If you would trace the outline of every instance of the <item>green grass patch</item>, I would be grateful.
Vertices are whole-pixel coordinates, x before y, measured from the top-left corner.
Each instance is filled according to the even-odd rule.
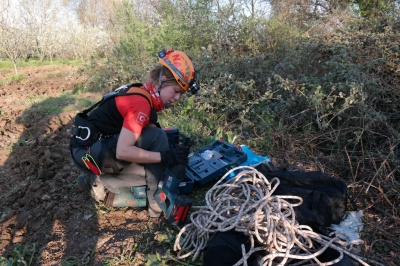
[[[12,62],[10,61],[8,61],[0,60],[0,69],[12,69],[14,67]]]
[[[134,265],[137,263],[137,259],[135,256],[138,244],[129,242],[125,248],[124,248],[119,256],[108,260],[103,262],[103,265],[107,266],[118,265]]]
[[[12,252],[10,257],[6,258],[4,257],[0,257],[0,265],[5,265],[9,266],[18,265],[24,265],[28,266],[33,265],[33,260],[35,256],[36,252],[36,248],[35,245],[26,245],[24,246],[20,244],[17,244],[14,248]]]
[[[26,79],[27,77],[25,75],[21,74],[15,74],[17,75],[12,75],[8,76],[5,78],[0,80],[0,85],[8,85],[14,83],[18,83]]]
[[[79,60],[56,59],[55,59],[51,61],[49,60],[45,60],[41,61],[37,59],[30,59],[28,60],[21,60],[17,61],[17,68],[22,67],[33,67],[37,66],[56,65],[66,65],[77,66],[83,63]],[[12,62],[9,60],[0,60],[0,70],[13,70],[14,66]]]
[[[41,61],[37,59],[31,59],[27,60],[19,61],[17,63],[17,66],[22,67],[33,66],[37,66],[56,65],[69,65],[76,66],[82,63],[80,60],[75,60],[59,59],[55,59],[51,61],[49,60],[45,60]]]
[[[59,77],[57,78],[67,76],[69,73],[58,72],[56,73],[47,74],[47,77],[50,78]]]
[[[77,111],[82,110],[87,108],[93,104],[93,102],[85,98],[78,98],[68,93],[57,97],[33,96],[29,96],[25,99],[23,99],[24,103],[27,107],[27,109],[24,113],[18,120],[19,123],[25,124],[48,117],[55,116],[65,112]],[[0,115],[2,114],[0,109]]]
[[[44,115],[49,116],[57,115],[65,111],[66,108],[70,108],[70,106],[75,104],[75,98],[70,96],[66,94],[59,97],[55,97],[51,98],[40,96],[31,96],[27,98],[27,104],[32,107],[30,108],[29,112],[27,113],[38,112]]]
[[[86,98],[77,98],[76,101],[75,105],[78,110],[83,109],[89,108],[92,104],[95,104],[92,101]]]
[[[45,114],[50,115],[56,115],[62,113],[65,107],[70,105],[70,104],[74,103],[74,99],[68,96],[62,96],[60,97],[47,99],[41,103],[38,107],[42,110],[43,110]]]
[[[82,93],[90,91],[90,89],[84,84],[79,84],[75,86],[72,93],[74,94],[78,94],[77,95]]]

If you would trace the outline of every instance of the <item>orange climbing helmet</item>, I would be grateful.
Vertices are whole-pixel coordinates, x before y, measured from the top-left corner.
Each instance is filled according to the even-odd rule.
[[[172,73],[175,79],[179,85],[184,91],[188,91],[194,94],[201,88],[196,80],[196,72],[191,59],[183,52],[175,50],[163,50],[158,53],[159,62],[163,65],[169,69]]]

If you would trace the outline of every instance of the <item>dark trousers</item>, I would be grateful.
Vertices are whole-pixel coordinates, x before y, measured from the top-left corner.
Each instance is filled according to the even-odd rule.
[[[140,164],[139,167],[132,167],[132,164],[127,162],[117,161],[115,155],[118,138],[118,134],[105,139],[101,139],[96,142],[89,148],[71,147],[71,153],[73,160],[77,166],[85,172],[90,173],[85,167],[81,160],[82,157],[89,152],[96,162],[98,162],[100,169],[104,174],[100,175],[100,180],[104,179],[105,183],[113,185],[112,187],[120,185],[136,186],[143,183],[143,176],[140,172],[140,166],[144,167],[145,182],[148,187],[148,195],[152,196],[157,188],[158,183],[164,176],[166,168],[166,165],[158,163]],[[168,150],[169,146],[167,135],[163,129],[156,127],[150,126],[145,128],[144,128],[135,145],[136,146],[145,150],[158,152]],[[149,206],[157,205],[149,196]],[[115,166],[118,168],[115,172]],[[109,166],[113,164],[113,168]],[[125,167],[127,171],[123,171]]]

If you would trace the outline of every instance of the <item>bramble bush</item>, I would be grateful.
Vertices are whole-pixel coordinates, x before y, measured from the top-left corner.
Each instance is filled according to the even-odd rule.
[[[399,185],[394,177],[399,175],[400,110],[399,105],[400,93],[398,89],[400,84],[398,32],[389,27],[375,29],[364,25],[361,30],[336,33],[330,36],[316,37],[301,41],[291,49],[284,47],[285,51],[251,58],[225,58],[216,62],[200,62],[207,65],[207,71],[202,71],[201,76],[203,87],[196,99],[183,101],[169,111],[177,120],[190,117],[185,123],[199,124],[204,137],[210,136],[227,138],[227,134],[236,136],[236,141],[247,145],[260,153],[273,155],[284,154],[299,158],[313,158],[325,169],[350,178],[352,182],[361,181],[365,183],[368,190],[372,183],[385,181],[388,186],[384,188],[390,202],[394,205],[398,200],[391,185]]]

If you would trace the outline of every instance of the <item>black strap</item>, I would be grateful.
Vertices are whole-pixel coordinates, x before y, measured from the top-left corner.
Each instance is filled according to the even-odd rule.
[[[81,113],[86,114],[87,114],[94,109],[99,106],[103,104],[108,100],[113,98],[117,96],[134,95],[138,95],[142,96],[147,99],[149,103],[153,110],[153,107],[150,96],[151,97],[149,92],[143,89],[139,89],[143,91],[143,93],[138,91],[132,92],[128,91],[132,88],[138,88],[142,85],[138,83],[135,84],[128,85],[124,85],[118,88],[113,92],[107,94],[102,97],[102,99],[90,107],[82,111]]]
[[[104,95],[102,99],[90,107],[86,109],[81,112],[82,114],[87,115],[94,109],[99,106],[103,104],[108,100],[113,98],[117,96],[134,95],[139,95],[147,99],[151,107],[151,117],[150,119],[151,123],[155,124],[158,128],[161,128],[161,126],[157,120],[158,120],[158,118],[157,113],[153,107],[152,101],[151,100],[151,96],[149,92],[141,88],[139,88],[143,85],[139,83],[136,83],[128,85],[123,85],[115,90],[116,91]]]

